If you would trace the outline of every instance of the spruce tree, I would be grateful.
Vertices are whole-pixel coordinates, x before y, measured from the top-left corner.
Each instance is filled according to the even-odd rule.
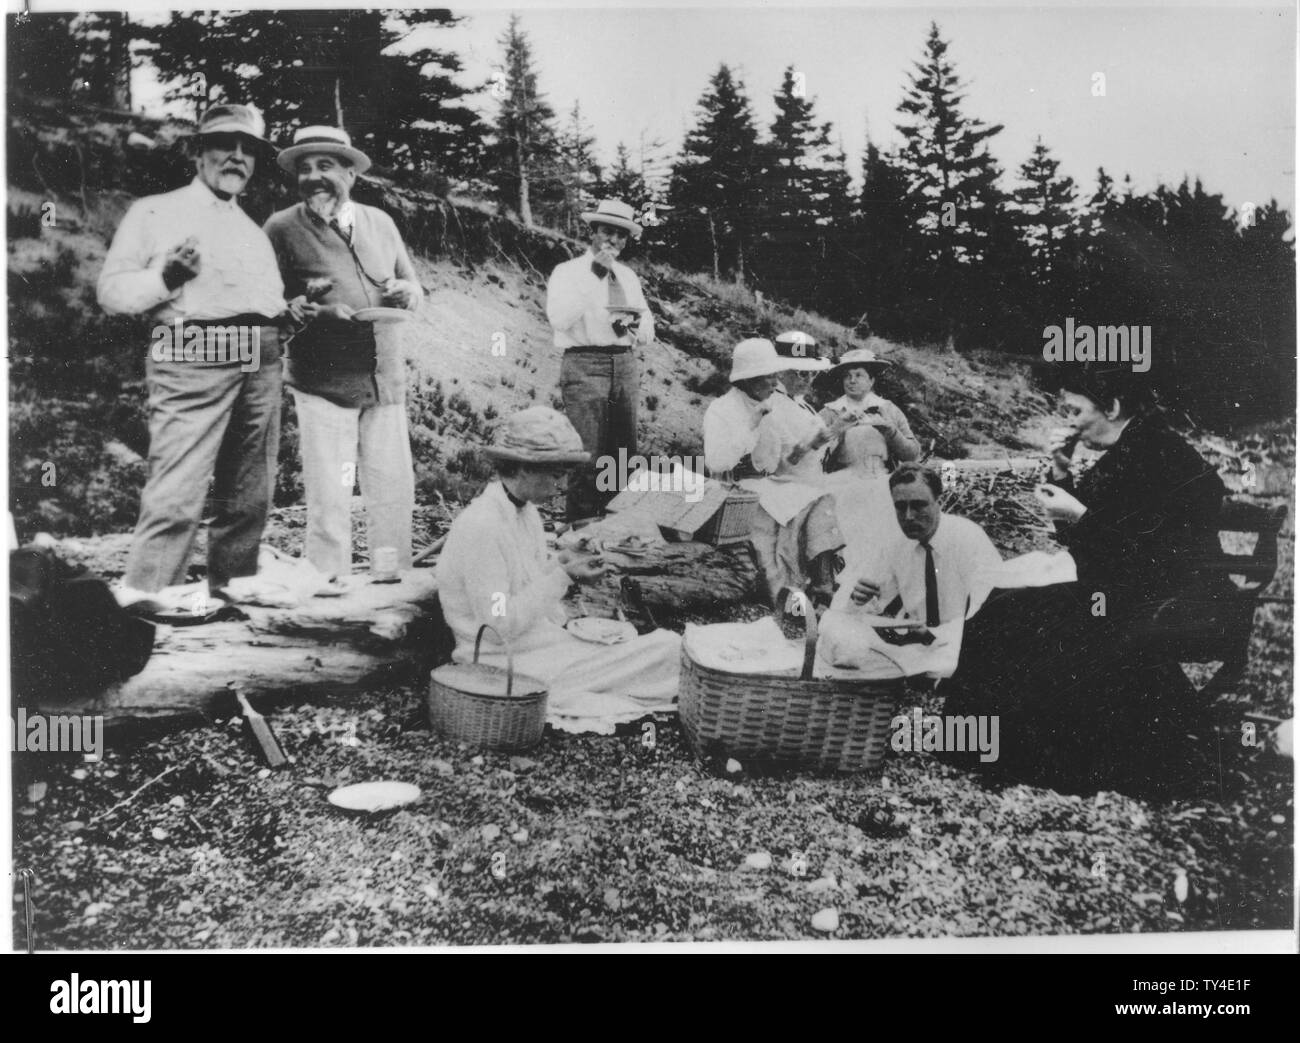
[[[580,104],[576,99],[558,141],[562,198],[562,203],[557,226],[569,236],[578,236],[581,229],[579,215],[598,190],[601,179],[601,169],[594,152],[595,139],[581,113]]]
[[[1079,230],[1076,209],[1077,193],[1072,178],[1059,176],[1059,161],[1053,159],[1040,137],[1036,141],[1032,155],[1018,170],[1023,184],[1013,191],[1016,219],[1031,256],[1034,276],[1041,281],[1050,281],[1059,274],[1058,258]]]
[[[554,112],[540,91],[530,43],[517,15],[512,15],[509,25],[500,42],[504,49],[502,86],[493,153],[495,168],[494,181],[502,203],[516,212],[525,225],[534,224],[534,205],[554,202],[558,185],[559,148]]]
[[[673,169],[668,199],[672,212],[670,240],[679,261],[686,267],[711,269],[716,276],[729,275],[744,283],[750,253],[757,233],[759,201],[766,156],[743,85],[723,63],[711,79],[709,87],[699,102],[696,125],[687,134],[680,157]]]

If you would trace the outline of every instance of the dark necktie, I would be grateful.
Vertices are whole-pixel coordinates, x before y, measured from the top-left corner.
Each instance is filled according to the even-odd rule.
[[[925,549],[925,575],[926,627],[932,627],[938,626],[940,622],[937,577],[932,548],[928,542],[921,541],[920,545]]]

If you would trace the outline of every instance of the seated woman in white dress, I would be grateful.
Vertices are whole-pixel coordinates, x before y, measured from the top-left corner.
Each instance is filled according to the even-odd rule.
[[[779,357],[771,341],[751,338],[736,345],[730,376],[733,388],[710,405],[704,417],[704,449],[706,465],[712,475],[733,481],[760,495],[751,538],[773,603],[779,602],[782,589],[810,591],[814,604],[828,604],[833,590],[836,558],[844,543],[837,521],[834,502],[824,493],[821,451],[848,425],[838,420],[828,429],[821,419],[778,390],[780,372],[806,364],[797,359]]]
[[[889,474],[898,463],[914,461],[921,456],[921,448],[900,408],[873,392],[877,377],[890,364],[865,347],[847,352],[835,366],[833,376],[841,378],[843,394],[827,404],[820,414],[826,423],[847,423],[847,430],[827,451],[828,487],[834,496],[840,525],[846,540],[846,557],[856,568],[871,569],[874,558],[897,529],[888,482]]]
[[[612,732],[616,723],[634,720],[651,712],[674,711],[680,660],[680,636],[661,629],[618,645],[595,645],[573,636],[562,626],[565,616],[561,602],[572,583],[595,583],[607,571],[599,556],[568,550],[550,555],[537,505],[562,493],[572,469],[589,461],[580,437],[567,417],[550,408],[534,407],[513,415],[501,424],[494,444],[484,451],[495,463],[499,476],[454,521],[438,563],[437,582],[443,613],[457,640],[453,660],[469,663],[480,626],[487,623],[510,645],[516,670],[544,681],[549,689],[548,711],[552,725],[563,730]],[[505,648],[491,630],[485,633],[480,661],[505,667]]]

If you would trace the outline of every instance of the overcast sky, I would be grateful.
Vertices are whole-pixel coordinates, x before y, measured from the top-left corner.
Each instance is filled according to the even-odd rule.
[[[1127,171],[1140,191],[1195,175],[1233,207],[1275,197],[1294,214],[1296,17],[1293,7],[1237,4],[1130,8],[1059,2],[997,7],[976,3],[939,7],[718,4],[703,10],[677,4],[606,3],[598,8],[528,0],[506,7],[454,8],[468,17],[460,27],[434,33],[436,45],[460,53],[469,83],[490,81],[510,11],[518,11],[533,46],[542,90],[560,114],[579,99],[606,161],[620,139],[634,147],[642,133],[665,140],[675,152],[712,73],[725,61],[742,77],[764,128],[772,117],[771,97],[787,64],[802,73],[820,119],[833,121],[857,176],[866,130],[882,145],[896,144],[896,107],[933,19],[950,45],[949,56],[967,85],[966,113],[1006,128],[990,146],[1011,180],[1039,134],[1068,173],[1090,193],[1100,164],[1118,181]],[[494,108],[485,94],[474,103],[487,116]],[[1104,74],[1105,95],[1093,94],[1096,73]],[[347,6],[316,1],[303,7]],[[148,97],[148,89],[137,89],[137,103]]]

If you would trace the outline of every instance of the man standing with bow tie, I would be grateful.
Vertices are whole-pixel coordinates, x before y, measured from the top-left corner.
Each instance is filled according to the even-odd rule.
[[[654,323],[635,272],[616,260],[631,238],[640,238],[641,228],[630,205],[608,199],[580,217],[590,228],[590,248],[582,255],[555,267],[547,287],[547,315],[553,329],[555,347],[562,350],[561,385],[565,413],[578,432],[592,460],[570,481],[566,508],[571,521],[600,514],[616,493],[597,490],[596,476],[604,456],[616,457],[622,447],[630,458],[637,453],[638,367],[633,347],[654,341]]]
[[[297,130],[293,145],[279,153],[279,166],[296,177],[301,203],[273,214],[264,227],[280,263],[294,320],[304,324],[293,337],[285,374],[296,404],[307,511],[306,558],[327,579],[319,595],[343,594],[340,578],[351,575],[351,501],[354,482],[359,481],[365,505],[372,574],[411,568],[414,477],[405,405],[406,363],[395,322],[363,322],[352,318],[358,310],[383,306],[414,311],[424,298],[421,285],[395,223],[386,212],[351,201],[354,180],[370,166],[370,159],[338,127],[310,126]]]

